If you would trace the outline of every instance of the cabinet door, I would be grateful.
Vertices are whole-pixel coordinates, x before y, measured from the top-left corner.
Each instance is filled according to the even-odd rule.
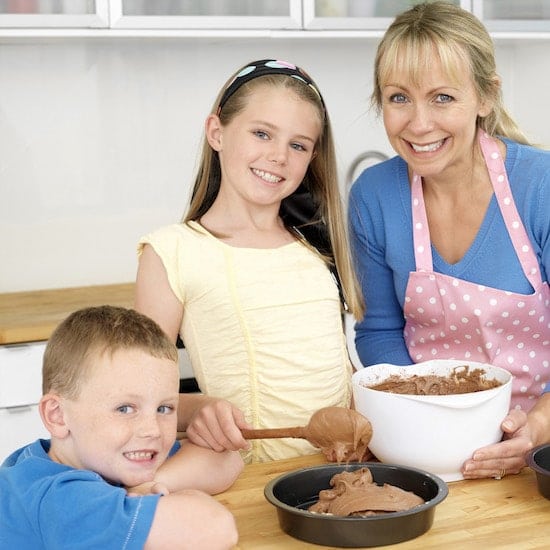
[[[385,30],[397,14],[410,8],[412,4],[419,3],[424,0],[304,0],[304,25],[306,29],[319,29],[330,30],[334,29],[361,30]],[[471,0],[453,0],[454,4],[461,5],[466,9],[470,8]]]
[[[109,24],[108,16],[109,12],[108,5],[108,0],[12,0],[8,2],[0,0],[0,27],[5,28],[107,28]]]
[[[482,19],[489,31],[494,32],[544,32],[550,31],[550,0],[473,0],[473,10],[475,15]]]
[[[111,0],[111,27],[116,28],[153,29],[300,29],[302,25],[302,17],[301,0],[140,0]]]

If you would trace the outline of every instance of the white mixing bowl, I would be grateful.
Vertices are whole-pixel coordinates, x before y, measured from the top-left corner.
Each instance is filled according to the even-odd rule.
[[[425,470],[437,475],[446,481],[456,481],[462,479],[461,466],[478,448],[500,441],[502,434],[500,426],[510,407],[512,376],[507,370],[487,364],[454,360],[434,360],[407,366],[398,366],[387,364],[372,365],[355,372],[352,378],[355,408],[372,422],[373,434],[369,447],[373,454],[382,462],[400,464]],[[478,368],[484,371],[486,379],[496,379],[503,384],[495,388],[483,391],[452,395],[420,395],[398,394],[367,388],[379,383],[393,375],[401,377],[432,375],[447,377],[455,367],[468,364],[471,370]]]

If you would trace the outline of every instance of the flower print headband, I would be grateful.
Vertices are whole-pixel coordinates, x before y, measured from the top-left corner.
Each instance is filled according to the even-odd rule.
[[[314,82],[305,71],[294,65],[286,61],[266,59],[252,62],[243,67],[226,88],[220,100],[217,111],[218,115],[229,98],[245,83],[255,78],[266,75],[279,74],[290,76],[302,81],[314,91],[318,96],[322,104],[324,110],[325,105],[319,90]]]

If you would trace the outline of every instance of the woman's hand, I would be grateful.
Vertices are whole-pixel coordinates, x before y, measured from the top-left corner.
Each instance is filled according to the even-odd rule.
[[[501,426],[504,433],[502,441],[498,443],[481,448],[475,451],[472,458],[466,461],[462,471],[465,479],[469,479],[493,477],[499,479],[507,474],[517,474],[526,466],[526,455],[534,447],[550,441],[550,393],[544,393],[528,414],[520,410],[511,410],[503,421]]]
[[[243,412],[226,400],[218,399],[211,399],[194,412],[186,428],[187,438],[193,443],[200,446],[210,448],[218,452],[226,450],[235,450],[248,449],[251,445],[242,436],[241,429],[252,427],[245,421]]]

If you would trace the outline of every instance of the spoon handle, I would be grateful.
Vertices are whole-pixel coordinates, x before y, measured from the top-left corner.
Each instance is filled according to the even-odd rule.
[[[253,439],[276,438],[283,438],[287,437],[294,438],[305,438],[304,429],[303,427],[288,427],[284,428],[251,429],[241,429],[244,439]]]

